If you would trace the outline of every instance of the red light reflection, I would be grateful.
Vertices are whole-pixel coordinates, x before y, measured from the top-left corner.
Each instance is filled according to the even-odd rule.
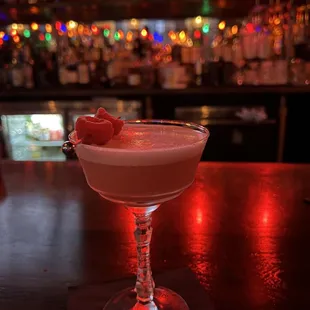
[[[186,214],[184,226],[187,232],[187,240],[186,244],[188,252],[192,253],[192,259],[189,266],[196,275],[204,287],[208,288],[210,284],[209,278],[214,276],[212,274],[215,270],[208,259],[210,248],[212,241],[212,235],[207,232],[210,227],[209,207],[211,203],[210,197],[203,185],[197,183],[193,186],[191,194],[188,197],[187,205],[188,205],[190,209],[186,210]]]
[[[281,207],[279,199],[277,195],[277,184],[269,182],[269,171],[264,171],[260,181],[260,191],[257,193],[257,185],[250,193],[251,199],[254,203],[252,207],[254,224],[253,229],[254,229],[253,244],[253,249],[254,253],[253,257],[256,264],[256,268],[266,290],[268,297],[272,300],[276,299],[276,294],[281,288],[281,280],[278,275],[281,273],[281,261],[279,255],[279,240],[278,235],[281,224]]]

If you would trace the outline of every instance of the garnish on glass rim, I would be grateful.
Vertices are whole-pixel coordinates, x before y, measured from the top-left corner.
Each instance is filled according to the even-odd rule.
[[[75,144],[83,143],[84,144],[90,144],[103,145],[110,141],[114,135],[118,135],[122,129],[124,122],[118,118],[116,118],[111,115],[103,108],[99,108],[96,113],[94,117],[90,116],[81,116],[76,120],[75,128],[78,140]]]

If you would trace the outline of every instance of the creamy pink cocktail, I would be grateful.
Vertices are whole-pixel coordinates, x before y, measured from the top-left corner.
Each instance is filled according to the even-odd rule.
[[[109,200],[136,205],[151,205],[171,199],[178,195],[193,182],[197,166],[206,143],[205,134],[190,128],[159,124],[155,125],[136,124],[125,124],[120,134],[103,146],[79,144],[75,148],[85,174],[88,184],[96,191]]]
[[[69,135],[70,141],[63,144],[64,152],[70,154],[75,150],[84,171],[88,184],[97,192],[106,199],[124,204],[131,211],[134,216],[136,227],[134,235],[137,245],[137,278],[134,288],[125,289],[112,297],[105,306],[103,310],[160,310],[189,310],[187,303],[181,296],[167,288],[155,286],[150,265],[150,243],[152,234],[151,221],[152,212],[156,210],[161,203],[172,199],[181,194],[193,182],[197,166],[209,136],[208,130],[202,126],[184,122],[157,120],[143,120],[123,122],[110,116],[102,107],[93,118],[81,117],[75,127],[76,131]]]

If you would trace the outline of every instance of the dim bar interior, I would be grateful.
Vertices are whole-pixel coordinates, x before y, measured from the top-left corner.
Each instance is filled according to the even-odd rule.
[[[0,72],[1,156],[15,160],[41,160],[63,161],[68,159],[59,151],[64,139],[73,128],[75,119],[82,114],[92,114],[100,106],[125,119],[150,118],[192,121],[208,127],[212,133],[207,151],[202,160],[211,161],[289,162],[309,162],[310,156],[307,145],[310,78],[310,60],[309,45],[310,37],[309,14],[310,5],[306,2],[210,0],[192,1],[188,0],[152,1],[85,1],[2,0],[0,10]]]
[[[309,118],[310,114],[310,0],[0,0],[0,310],[86,310],[271,310],[310,309],[309,286],[310,188]]]

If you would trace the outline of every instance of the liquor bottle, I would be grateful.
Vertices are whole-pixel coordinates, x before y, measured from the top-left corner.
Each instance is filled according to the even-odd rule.
[[[131,56],[130,63],[128,70],[127,84],[130,86],[135,87],[140,86],[142,78],[141,77],[140,65],[140,61],[137,55],[133,53]]]
[[[23,87],[24,83],[24,77],[23,66],[21,62],[21,56],[18,50],[17,49],[13,49],[12,56],[11,68],[12,80],[12,86],[17,88],[22,87]]]
[[[89,68],[88,64],[86,60],[85,54],[84,53],[81,57],[81,59],[77,66],[78,76],[78,78],[79,84],[84,85],[88,85],[90,82],[90,75]]]
[[[5,62],[4,55],[2,54],[0,54],[0,90],[4,90],[7,86],[8,80],[7,70]]]
[[[30,89],[34,88],[34,81],[33,72],[34,62],[31,56],[31,52],[30,47],[29,45],[25,45],[24,48],[24,70],[23,68],[24,74],[24,85],[26,89]]]

